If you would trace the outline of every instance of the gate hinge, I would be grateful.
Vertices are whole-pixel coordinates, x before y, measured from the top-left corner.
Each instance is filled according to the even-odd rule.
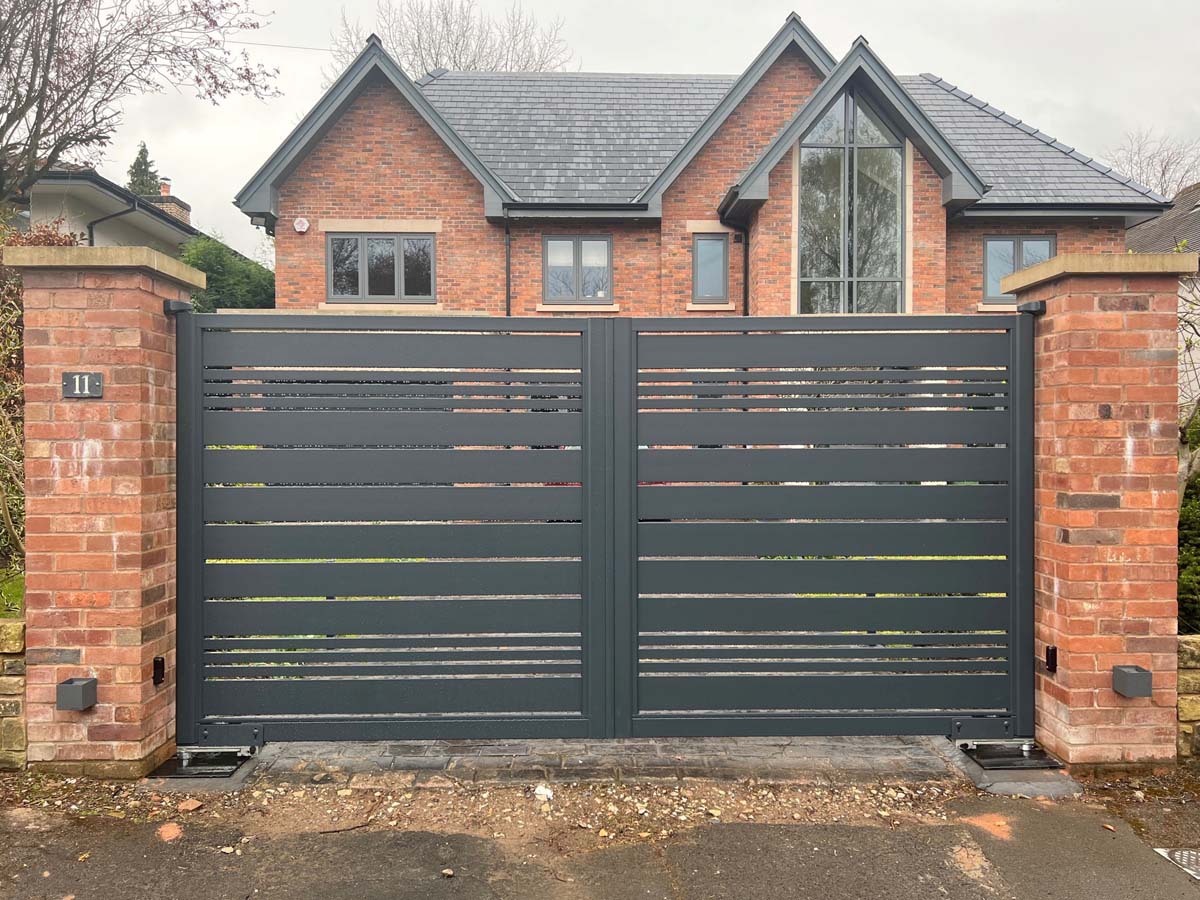
[[[1040,300],[1038,301],[1031,301],[1020,304],[1017,308],[1018,312],[1030,314],[1034,316],[1042,316],[1046,314],[1047,308],[1045,301]]]
[[[241,723],[237,724],[225,723],[201,724],[198,729],[197,746],[244,747],[261,747],[265,743],[264,726],[260,724]]]

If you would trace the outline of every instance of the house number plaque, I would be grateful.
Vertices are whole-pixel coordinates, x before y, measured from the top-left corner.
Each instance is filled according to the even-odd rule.
[[[62,395],[64,399],[94,399],[103,397],[103,375],[98,372],[64,372],[62,376]]]

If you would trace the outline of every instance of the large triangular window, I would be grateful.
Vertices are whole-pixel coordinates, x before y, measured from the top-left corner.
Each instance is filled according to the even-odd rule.
[[[866,101],[850,89],[837,98],[800,141],[799,276],[798,310],[802,313],[895,313],[903,310],[903,144],[893,128]]]

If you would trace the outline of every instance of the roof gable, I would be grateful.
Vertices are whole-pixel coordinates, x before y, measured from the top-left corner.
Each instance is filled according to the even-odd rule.
[[[835,58],[806,26],[795,12],[789,14],[783,26],[732,86],[721,100],[658,175],[635,199],[657,205],[666,190],[701,150],[765,74],[787,49],[795,46],[822,75],[827,77],[836,64]]]
[[[735,216],[740,210],[743,214],[766,199],[770,171],[820,117],[832,101],[851,85],[865,92],[873,105],[897,126],[902,135],[913,142],[943,179],[943,200],[945,204],[960,206],[978,201],[988,187],[911,97],[861,36],[806,103],[765,149],[737,183],[730,190],[721,206],[722,211]]]
[[[485,203],[489,206],[521,198],[481,161],[472,149],[410,80],[385,50],[377,36],[371,35],[366,46],[266,162],[236,196],[234,203],[249,215],[277,216],[278,186],[331,127],[373,74],[380,73],[393,85],[485,189]]]

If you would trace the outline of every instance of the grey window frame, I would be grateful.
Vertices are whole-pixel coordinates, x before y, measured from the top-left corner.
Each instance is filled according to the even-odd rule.
[[[613,255],[613,239],[611,234],[592,234],[582,235],[560,234],[543,234],[542,239],[542,304],[587,305],[607,306],[615,304],[614,264]],[[603,298],[582,298],[582,243],[586,241],[604,241],[607,245],[607,262],[610,296]],[[548,244],[552,241],[573,242],[573,266],[574,296],[570,298],[551,298],[548,294]]]
[[[729,234],[722,232],[704,232],[693,234],[692,247],[692,302],[697,305],[709,304],[716,305],[729,304]],[[722,288],[720,297],[700,297],[698,293],[699,280],[698,257],[697,248],[702,241],[720,241],[722,248]]]
[[[796,315],[811,315],[800,311],[802,285],[806,283],[837,283],[841,285],[841,315],[854,315],[857,311],[849,309],[849,294],[853,292],[857,304],[857,290],[853,290],[860,283],[877,283],[898,284],[897,314],[906,313],[907,214],[906,145],[902,129],[868,97],[866,104],[877,119],[897,137],[897,142],[888,144],[858,144],[855,135],[859,101],[854,87],[848,85],[815,120],[818,124],[835,103],[843,103],[844,117],[843,137],[841,143],[807,143],[808,132],[800,138],[794,150],[798,158],[802,147],[842,149],[841,238],[840,275],[835,278],[798,276],[795,301]],[[900,179],[898,189],[900,208],[899,275],[895,278],[861,277],[849,271],[856,261],[851,259],[851,247],[856,247],[854,230],[857,207],[857,173],[855,169],[855,154],[858,149],[894,149],[900,152]],[[795,252],[798,273],[800,246],[796,245]],[[797,215],[803,215],[803,209],[797,209]]]
[[[437,300],[437,285],[436,274],[437,241],[435,233],[414,232],[327,232],[325,244],[326,296],[328,303],[365,303],[388,304],[406,303],[419,304],[435,304]],[[368,283],[366,241],[389,239],[393,242],[395,258],[395,293],[391,295],[368,295]],[[404,274],[403,241],[411,238],[428,239],[431,245],[430,273],[431,293],[427,295],[406,295],[404,291]],[[336,239],[350,238],[357,239],[359,246],[359,292],[355,295],[335,295],[333,289],[332,241]]]
[[[988,244],[993,241],[1005,241],[1012,242],[1014,247],[1014,273],[1025,266],[1018,267],[1017,262],[1023,259],[1023,245],[1025,241],[1050,241],[1050,258],[1057,256],[1057,232],[1048,234],[990,234],[983,237],[981,246],[982,258],[982,297],[984,303],[1001,304],[1013,303],[1016,295],[1008,294],[988,294],[989,279]]]

